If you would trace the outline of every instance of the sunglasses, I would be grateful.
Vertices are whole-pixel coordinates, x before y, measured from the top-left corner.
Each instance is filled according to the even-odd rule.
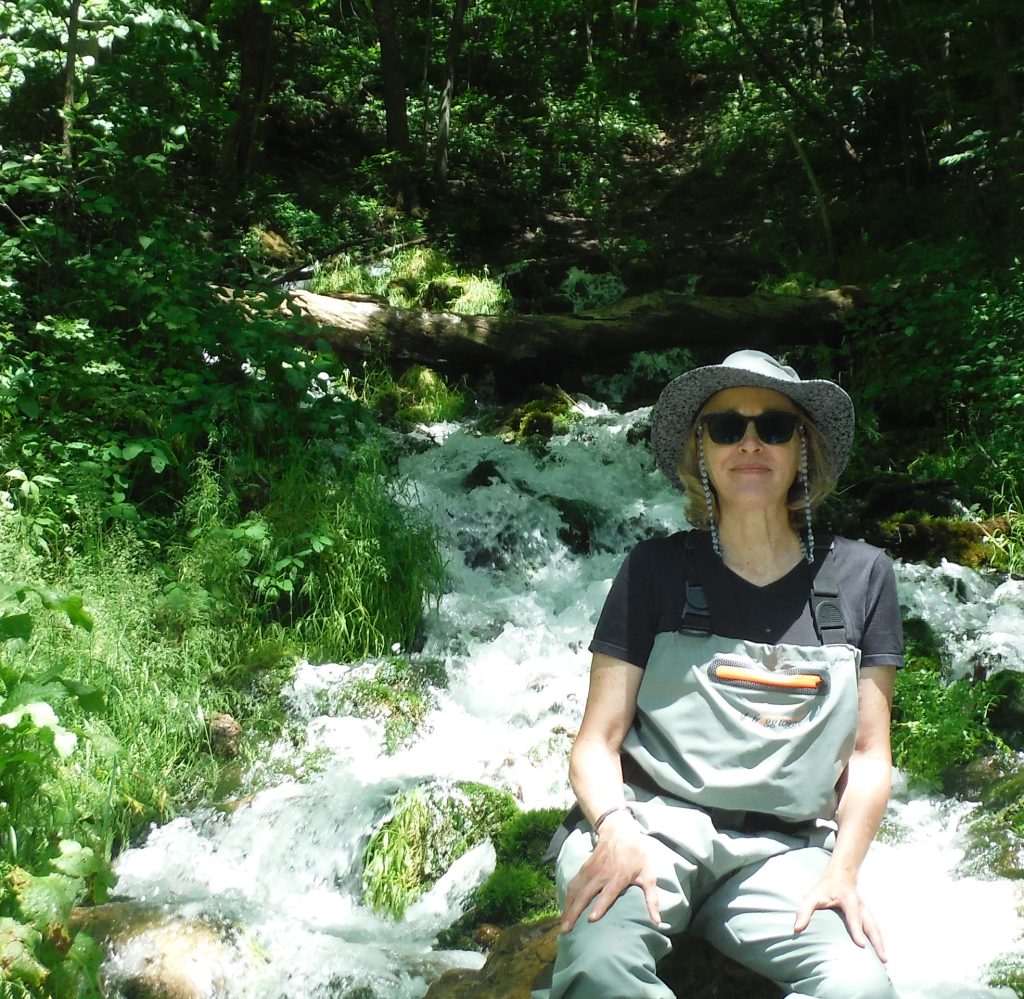
[[[731,445],[739,443],[746,434],[748,425],[753,421],[758,438],[766,445],[781,445],[789,442],[801,420],[798,414],[787,411],[767,411],[755,416],[746,416],[735,411],[727,411],[707,414],[701,418],[701,424],[706,427],[711,440],[717,445]]]

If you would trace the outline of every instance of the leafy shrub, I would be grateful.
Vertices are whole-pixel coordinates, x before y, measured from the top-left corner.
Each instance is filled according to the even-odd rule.
[[[625,283],[614,273],[594,274],[572,267],[569,271],[560,288],[561,292],[570,301],[574,313],[580,313],[614,303],[622,299],[626,291]]]
[[[911,663],[897,674],[892,732],[894,764],[907,774],[911,784],[940,791],[957,768],[971,761],[980,750],[999,745],[988,725],[987,714],[999,696],[983,682],[973,683],[967,680],[944,683],[941,672],[923,661]]]
[[[35,875],[20,867],[5,867],[0,886],[0,978],[3,994],[44,999],[75,996],[81,999],[100,999],[102,992],[99,970],[104,956],[100,946],[85,933],[76,933],[70,928],[72,907],[87,895],[92,902],[106,901],[106,890],[115,882],[107,863],[73,840],[59,843],[59,854],[50,861],[48,874]]]

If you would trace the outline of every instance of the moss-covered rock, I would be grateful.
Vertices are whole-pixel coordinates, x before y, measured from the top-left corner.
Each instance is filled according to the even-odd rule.
[[[519,811],[516,801],[508,792],[477,783],[464,783],[453,785],[440,784],[415,787],[398,795],[392,802],[390,812],[371,837],[363,856],[362,886],[364,902],[377,912],[401,918],[407,908],[443,875],[456,859],[485,839],[495,839],[500,829]]]
[[[989,542],[990,527],[982,523],[955,518],[938,516],[912,510],[889,517],[866,529],[863,535],[865,540],[884,548],[896,557],[911,562],[924,562],[934,565],[945,559],[972,568],[977,568],[991,564],[998,555],[997,549]]]
[[[509,442],[532,444],[546,441],[556,435],[566,433],[579,416],[574,400],[560,388],[540,384],[532,390],[533,398],[511,409],[490,429]]]
[[[550,982],[559,929],[558,918],[538,922],[519,924],[506,930],[491,951],[483,968],[476,970],[454,970],[444,973],[428,990],[426,999],[529,999],[532,989],[547,986]],[[659,968],[659,976],[677,996],[700,996],[705,999],[778,999],[780,992],[774,984],[728,959],[700,940],[685,938]]]
[[[353,669],[345,682],[331,689],[329,698],[321,705],[324,713],[353,716],[377,721],[383,725],[385,736],[383,749],[389,755],[408,743],[415,735],[422,720],[435,703],[435,689],[447,686],[447,678],[442,662],[431,660],[419,660],[415,663],[396,656],[369,661]]]
[[[487,923],[506,925],[543,915],[557,915],[558,909],[555,887],[550,875],[533,864],[526,862],[499,863],[492,874],[474,895],[473,912],[474,918]]]

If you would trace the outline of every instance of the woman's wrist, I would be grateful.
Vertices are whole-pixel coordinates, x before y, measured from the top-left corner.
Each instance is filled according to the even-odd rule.
[[[599,816],[593,824],[593,834],[599,838],[602,834],[608,833],[624,824],[636,825],[635,813],[630,805],[622,804],[608,809]]]

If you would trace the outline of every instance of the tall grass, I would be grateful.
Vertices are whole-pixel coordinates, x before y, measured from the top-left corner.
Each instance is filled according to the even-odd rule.
[[[270,733],[279,722],[279,691],[297,657],[350,661],[386,652],[396,642],[409,647],[417,636],[425,599],[440,592],[443,568],[433,532],[399,498],[378,447],[368,445],[342,463],[325,464],[315,446],[295,451],[283,466],[265,469],[264,487],[246,498],[204,458],[195,461],[192,490],[179,510],[181,543],[169,547],[141,538],[129,524],[107,529],[98,517],[84,516],[69,532],[58,560],[26,544],[24,532],[8,521],[0,521],[0,558],[23,579],[80,595],[95,624],[90,632],[70,628],[59,616],[40,617],[29,641],[11,652],[10,669],[54,676],[100,689],[105,699],[100,710],[87,711],[73,699],[57,706],[61,723],[79,734],[78,749],[47,772],[41,768],[20,820],[20,861],[41,864],[61,839],[77,839],[108,858],[138,839],[150,826],[211,795],[220,778],[220,765],[210,752],[207,722],[212,712],[234,713],[248,733]]]

